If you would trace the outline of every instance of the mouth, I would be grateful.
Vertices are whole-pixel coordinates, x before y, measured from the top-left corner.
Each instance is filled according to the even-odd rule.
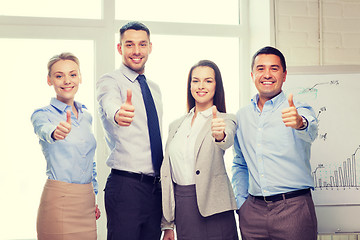
[[[205,95],[208,93],[203,91],[200,91],[196,92],[197,95],[201,97],[205,96]]]
[[[276,82],[270,81],[261,81],[260,83],[264,85],[271,85],[275,83]]]
[[[71,86],[67,87],[61,87],[62,90],[66,92],[67,92],[71,91],[74,87],[75,86]]]
[[[132,61],[133,62],[136,64],[142,63],[141,62],[143,58],[141,57],[130,57],[130,58]]]

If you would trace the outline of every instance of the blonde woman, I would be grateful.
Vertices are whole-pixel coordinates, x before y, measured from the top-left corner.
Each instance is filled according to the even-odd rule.
[[[74,99],[82,80],[81,77],[78,58],[69,52],[53,56],[48,63],[47,85],[54,87],[56,97],[51,99],[50,105],[35,110],[31,117],[32,122],[47,163],[46,172],[48,178],[44,187],[38,211],[37,224],[37,234],[39,240],[48,239],[54,240],[78,239],[97,240],[96,221],[101,215],[95,202],[95,195],[99,189],[96,179],[96,165],[94,161],[96,142],[91,130],[92,116],[87,112],[86,107]]]

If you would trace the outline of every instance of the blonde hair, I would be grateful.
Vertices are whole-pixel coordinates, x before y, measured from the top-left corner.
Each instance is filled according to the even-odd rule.
[[[73,54],[69,52],[63,52],[63,53],[53,56],[49,61],[47,65],[48,71],[48,75],[50,78],[51,74],[51,69],[53,65],[57,62],[61,60],[70,60],[74,62],[78,65],[80,72],[80,63],[78,58]]]

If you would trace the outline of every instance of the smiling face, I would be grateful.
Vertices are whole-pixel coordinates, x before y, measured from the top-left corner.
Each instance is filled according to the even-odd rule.
[[[74,61],[68,60],[60,60],[51,66],[50,76],[47,77],[47,81],[49,86],[54,86],[57,97],[58,100],[72,106],[73,104],[75,95],[78,90],[79,84],[81,83],[81,79],[79,67]]]
[[[192,95],[195,100],[196,111],[203,111],[207,109],[213,105],[213,99],[215,94],[216,84],[215,77],[215,73],[213,69],[209,67],[205,66],[200,66],[193,69],[191,76],[190,89]]]
[[[118,51],[122,56],[123,64],[139,74],[143,74],[144,72],[145,64],[152,49],[152,45],[150,41],[149,37],[146,31],[140,30],[129,29],[124,32],[121,38],[121,43],[118,44]]]
[[[263,105],[267,101],[278,95],[282,90],[282,86],[286,79],[287,72],[283,70],[280,59],[278,56],[271,54],[260,54],[255,58],[254,65],[252,71],[251,76],[259,93],[259,104]]]

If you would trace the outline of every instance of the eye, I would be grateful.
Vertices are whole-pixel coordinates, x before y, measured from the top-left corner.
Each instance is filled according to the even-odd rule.
[[[62,78],[62,75],[55,75],[55,78],[60,79]]]
[[[142,47],[146,47],[147,45],[147,43],[143,43],[139,45]]]
[[[77,75],[78,74],[75,73],[71,74],[71,77],[76,77]]]

